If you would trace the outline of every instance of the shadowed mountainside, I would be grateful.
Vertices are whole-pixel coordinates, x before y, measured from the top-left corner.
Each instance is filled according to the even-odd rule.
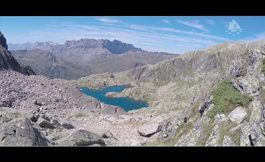
[[[6,69],[5,70],[11,69],[19,72],[23,74],[30,75],[35,75],[35,73],[31,68],[30,66],[22,64],[23,63],[17,62],[17,61],[13,56],[8,50],[8,47],[6,43],[6,39],[2,33],[0,31],[0,70]]]
[[[31,66],[36,73],[38,75],[42,75],[52,79],[54,78],[71,79],[75,79],[92,74],[92,72],[91,67],[85,64],[79,63],[73,61],[71,62],[55,56],[51,53],[50,52],[38,49],[34,49],[36,50],[23,50],[11,51],[12,54],[18,61]]]

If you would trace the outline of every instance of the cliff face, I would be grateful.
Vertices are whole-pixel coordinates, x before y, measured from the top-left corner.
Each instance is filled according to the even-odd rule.
[[[7,47],[6,39],[0,31],[0,45],[2,45],[7,51],[8,49],[8,45]]]
[[[30,66],[21,64],[22,63],[17,62],[17,60],[12,56],[11,52],[8,51],[8,47],[6,43],[6,39],[2,33],[0,31],[0,70],[6,69],[11,69],[19,72],[26,75],[35,75],[35,73],[31,68]]]

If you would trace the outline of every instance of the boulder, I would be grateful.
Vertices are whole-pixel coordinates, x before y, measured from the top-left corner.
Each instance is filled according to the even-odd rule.
[[[37,122],[38,125],[43,128],[48,128],[52,129],[56,127],[48,121],[41,117],[40,117]]]
[[[0,144],[2,146],[50,146],[51,144],[37,129],[33,128],[29,119],[27,118],[18,118],[6,123],[5,123],[1,126],[0,133],[1,131],[0,136],[1,141]]]
[[[57,141],[57,143],[61,145],[62,146],[88,146],[97,145],[104,146],[106,145],[103,139],[98,135],[92,132],[85,130],[83,130],[81,129],[64,138]]]
[[[242,122],[246,119],[247,115],[247,114],[246,110],[242,107],[238,107],[232,111],[228,116],[229,119],[233,122],[239,123],[238,124]]]
[[[154,124],[146,124],[139,127],[137,131],[139,134],[140,135],[145,137],[149,137],[160,131],[161,131],[162,125],[156,123]]]

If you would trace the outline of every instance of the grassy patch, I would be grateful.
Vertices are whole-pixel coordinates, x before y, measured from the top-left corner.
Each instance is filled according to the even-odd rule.
[[[230,136],[233,142],[235,142],[235,143],[238,147],[240,144],[241,130],[239,129],[237,130],[232,134]]]
[[[219,146],[220,145],[222,145],[224,138],[225,134],[226,135],[231,137],[232,135],[229,131],[229,130],[237,125],[235,122],[231,122],[230,119],[226,125],[223,124],[220,128],[220,133],[218,141]]]
[[[260,87],[261,85],[260,89],[260,93],[261,99],[263,102],[264,104],[265,102],[265,89],[262,89],[262,85],[263,87],[264,85],[263,81],[261,84],[260,82]]]
[[[195,116],[196,110],[200,105],[201,100],[200,99],[194,103],[192,107],[188,116],[188,119],[190,119],[194,114]]]
[[[176,143],[178,140],[179,140],[182,135],[187,134],[191,131],[194,126],[194,123],[192,122],[188,122],[187,124],[183,124],[181,125],[177,128],[175,137],[174,138]]]
[[[16,117],[23,115],[19,112],[13,112],[15,113],[11,113],[16,116],[18,116]]]
[[[265,59],[262,60],[262,65],[261,72],[264,73],[265,73]]]
[[[214,125],[212,125],[209,123],[203,122],[202,127],[204,136],[203,134],[203,137],[198,140],[196,145],[199,146],[205,146],[206,143],[209,138],[210,134],[211,135]]]
[[[251,114],[251,110],[247,109],[246,108],[247,116],[245,120],[247,122],[249,122]]]
[[[146,145],[144,146],[174,146],[175,144],[176,143],[174,138],[169,138],[165,140],[156,140],[156,141]]]
[[[89,117],[89,114],[81,113],[79,113],[75,116],[78,117]]]
[[[226,115],[232,111],[235,107],[240,106],[247,106],[252,99],[252,98],[250,95],[246,94],[242,94],[233,87],[232,82],[231,80],[227,79],[225,79],[220,83],[216,89],[215,89],[210,93],[213,97],[212,102],[214,105],[211,110],[208,111],[207,114],[208,117],[211,118],[218,114],[224,114]]]

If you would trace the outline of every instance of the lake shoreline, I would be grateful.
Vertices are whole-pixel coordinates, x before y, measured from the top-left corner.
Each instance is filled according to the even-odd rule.
[[[105,94],[110,93],[118,93],[122,92],[125,88],[130,88],[134,86],[129,85],[125,85],[123,86],[112,86],[106,87],[103,89],[92,89],[85,87],[79,87],[79,90],[83,93],[87,95],[95,98],[101,102],[103,102],[103,103],[115,106],[118,106],[123,109],[127,112],[133,110],[141,109],[142,108],[146,108],[149,106],[148,102],[144,101],[136,100],[131,98],[125,97],[110,97]]]

